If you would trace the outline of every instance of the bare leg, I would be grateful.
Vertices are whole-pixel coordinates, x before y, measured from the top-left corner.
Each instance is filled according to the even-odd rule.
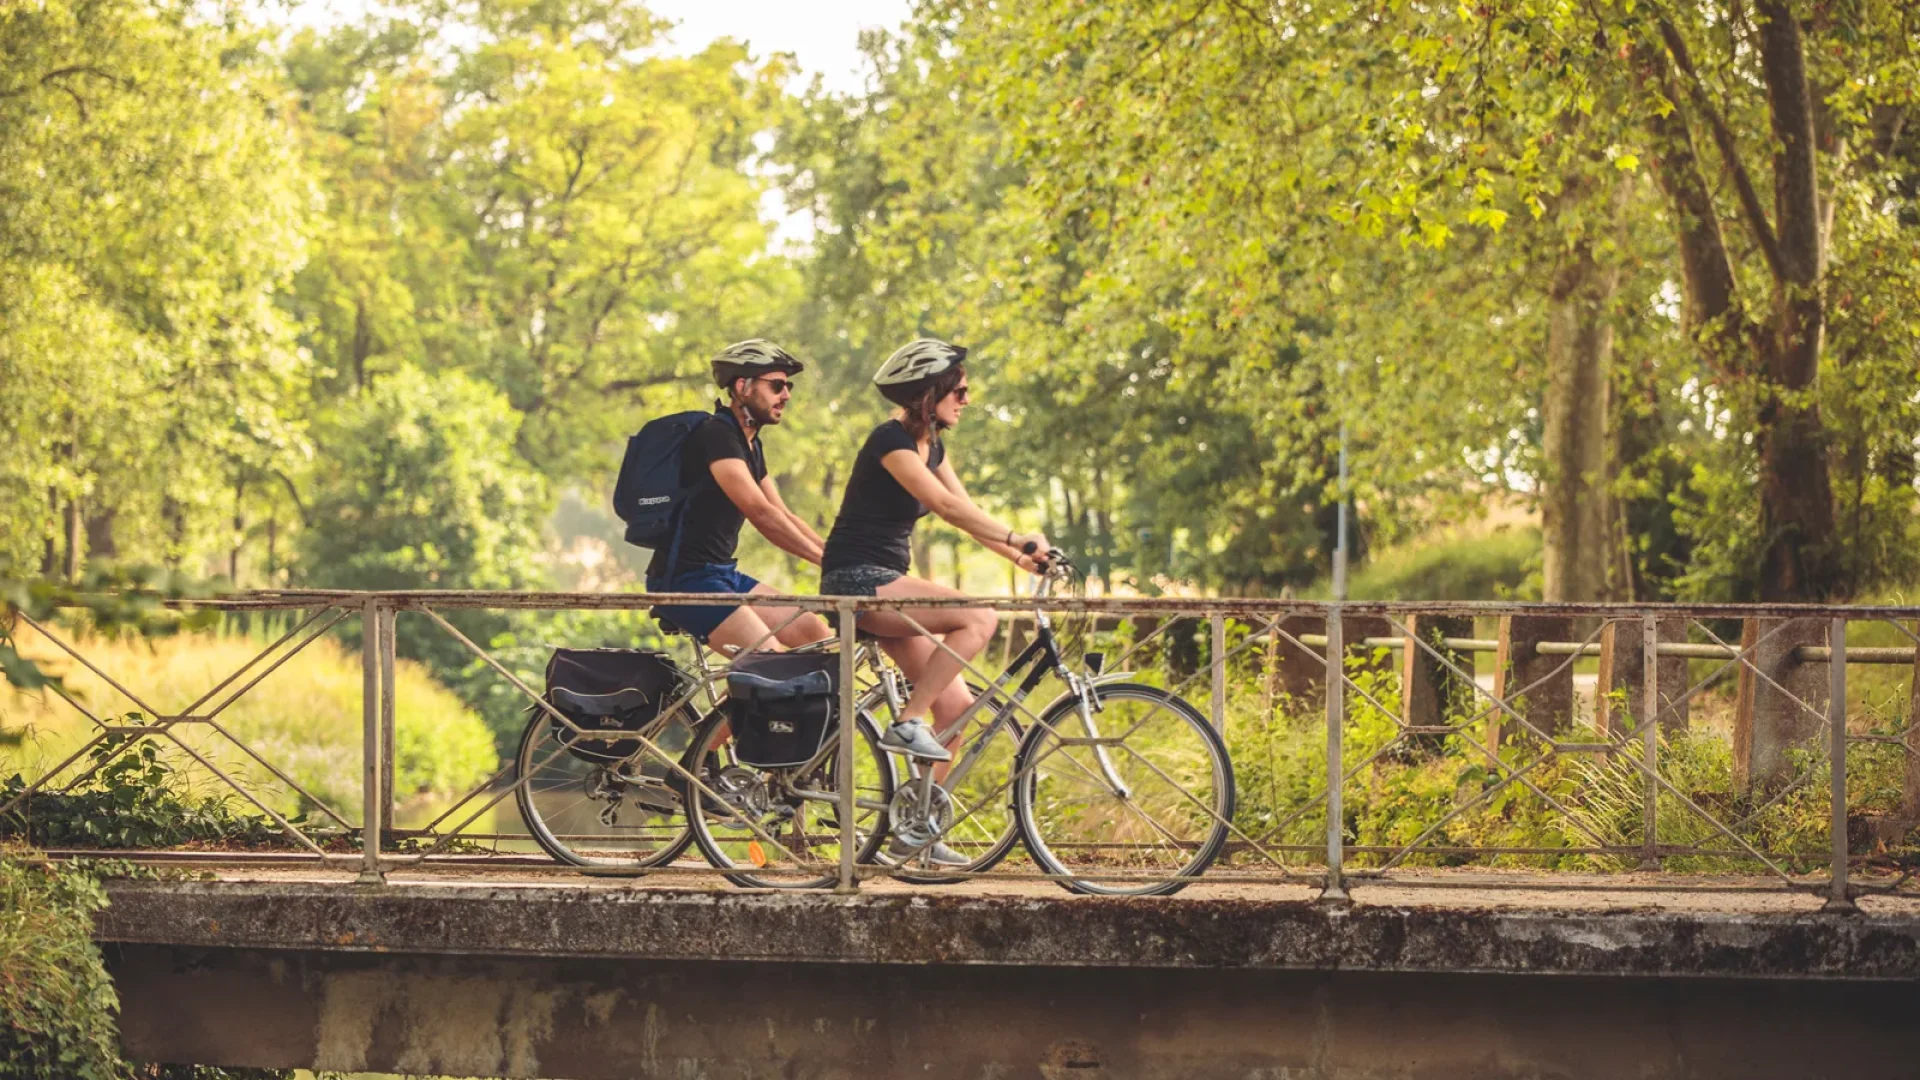
[[[793,647],[826,639],[833,636],[819,615],[784,606],[741,606],[708,636],[708,647],[729,660],[739,651],[754,648],[760,651],[782,651],[782,647]],[[754,595],[774,595],[777,591],[763,584],[757,584],[750,592]],[[778,628],[770,638],[769,628]]]
[[[776,631],[777,640],[783,645],[790,648],[830,639],[834,636],[824,620],[817,614],[786,606],[760,606],[752,609],[758,613],[767,626],[780,628]],[[775,595],[777,590],[763,583],[754,586],[750,594],[764,596]]]
[[[944,694],[955,693],[948,720],[966,706],[967,697],[964,682],[959,678],[964,664],[985,648],[998,622],[991,609],[939,608],[904,608],[900,611],[870,611],[863,616],[863,627],[882,637],[917,643],[928,649],[918,672],[908,672],[915,688],[902,711],[902,720],[926,717]],[[964,593],[914,577],[903,577],[878,588],[877,595],[888,599],[939,598],[964,598]],[[926,639],[927,634],[941,635],[945,649]]]
[[[972,702],[973,696],[962,676],[956,676],[932,703],[936,738],[950,751],[955,751],[966,729],[953,723]],[[910,681],[919,684],[927,662],[939,646],[931,639],[922,637],[907,638],[881,638],[880,645],[900,667]],[[933,772],[936,782],[943,782],[952,765],[951,761],[933,763]]]

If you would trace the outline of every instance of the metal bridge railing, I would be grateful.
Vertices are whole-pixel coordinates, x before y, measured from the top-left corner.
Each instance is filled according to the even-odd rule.
[[[1907,888],[1913,876],[1904,841],[1920,820],[1920,731],[1913,724],[1920,608],[1789,605],[1350,603],[1176,598],[888,600],[800,596],[747,599],[838,617],[846,717],[877,684],[854,666],[853,616],[866,609],[993,607],[1004,614],[999,638],[965,668],[968,679],[987,686],[1035,634],[1035,610],[1078,628],[1077,649],[1103,653],[1106,667],[1195,703],[1230,752],[1239,799],[1231,810],[1132,739],[1134,731],[1056,736],[1055,760],[1087,772],[1075,749],[1166,787],[1166,803],[1226,837],[1205,881],[1315,883],[1333,901],[1373,884],[1446,884],[1428,868],[1448,868],[1488,888],[1508,883],[1484,872],[1528,868],[1527,887],[1555,887],[1554,870],[1599,873],[1609,888],[1687,888],[1689,873],[1738,872],[1744,885],[1818,892],[1843,911],[1862,893]],[[68,697],[94,727],[87,744],[33,779],[0,813],[31,814],[37,794],[72,790],[140,740],[159,740],[276,824],[291,849],[320,864],[357,868],[366,882],[420,864],[548,865],[515,824],[512,802],[528,781],[524,759],[450,800],[416,829],[395,827],[394,734],[407,717],[393,675],[402,633],[448,638],[557,727],[572,723],[544,703],[524,672],[459,628],[467,611],[641,611],[671,597],[624,594],[284,591],[180,602],[232,611],[297,613],[287,632],[184,708],[160,710],[98,666],[57,628],[25,620],[69,658],[137,705],[148,719],[131,725]],[[331,806],[221,720],[224,713],[318,639],[344,626],[359,628],[363,677],[360,807]],[[837,819],[838,847],[806,852],[761,820],[730,821],[739,834],[844,890],[902,868],[856,861],[858,798],[848,783]],[[1129,847],[1177,857],[1185,840],[1124,805],[1072,840],[1093,866],[1112,851],[1112,881],[1152,880],[1151,860],[1130,864]],[[684,748],[644,740],[638,755],[717,806],[724,798],[680,761]],[[1060,879],[1037,860],[1015,856],[979,877]],[[1048,725],[1045,694],[1006,707],[1027,729]],[[838,775],[856,776],[856,725],[841,724]],[[983,815],[1021,779],[1012,774],[956,816]],[[651,872],[688,876],[719,873],[685,857]],[[674,705],[699,714],[714,704],[696,685]],[[224,767],[205,739],[228,746],[248,768]],[[279,809],[290,796],[310,813],[301,821]]]

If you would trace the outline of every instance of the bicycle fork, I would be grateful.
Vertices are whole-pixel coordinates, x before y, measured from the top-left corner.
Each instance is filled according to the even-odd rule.
[[[1095,719],[1096,692],[1091,683],[1083,681],[1079,676],[1073,676],[1072,681],[1079,713],[1102,776],[1117,797],[1124,800],[1130,797],[1130,789],[1118,775],[1108,749]]]

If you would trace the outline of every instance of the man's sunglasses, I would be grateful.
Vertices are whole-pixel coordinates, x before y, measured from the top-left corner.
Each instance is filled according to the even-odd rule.
[[[783,394],[791,394],[795,385],[792,380],[784,379],[770,379],[762,378],[758,379],[771,389],[776,395]]]

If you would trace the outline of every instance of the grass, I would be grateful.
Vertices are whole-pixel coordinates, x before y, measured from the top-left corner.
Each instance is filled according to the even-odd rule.
[[[221,726],[322,801],[350,817],[358,817],[362,737],[362,678],[358,656],[330,638],[321,638],[278,669],[215,718]],[[396,666],[396,797],[461,790],[485,779],[498,764],[490,735],[481,720],[417,665],[403,661]],[[82,639],[74,648],[156,710],[171,712],[186,707],[269,644],[257,635],[208,633],[147,640]],[[95,731],[94,724],[51,692],[30,693],[0,685],[0,726],[25,734],[19,745],[0,747],[0,777],[17,772],[32,780],[80,748]],[[176,727],[183,740],[276,809],[286,812],[301,809],[301,797],[232,742],[203,724]],[[104,720],[140,712],[140,707],[36,635],[22,634],[21,649],[61,676],[74,698]],[[165,758],[199,792],[225,794],[223,783],[164,738]]]

